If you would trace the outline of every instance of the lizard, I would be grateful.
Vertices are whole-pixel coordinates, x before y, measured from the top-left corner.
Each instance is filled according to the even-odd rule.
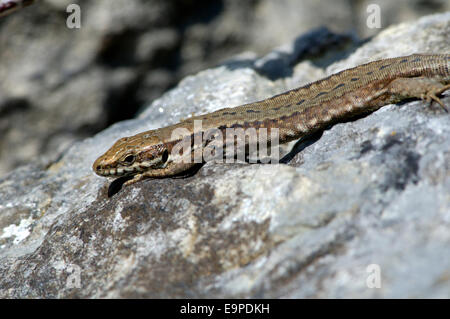
[[[347,69],[301,87],[287,91],[263,100],[231,108],[224,108],[211,113],[195,116],[170,126],[143,132],[133,136],[121,138],[92,164],[93,171],[98,175],[106,177],[116,177],[127,176],[127,181],[122,185],[127,186],[146,178],[161,178],[177,176],[187,171],[196,165],[192,159],[195,151],[206,147],[211,139],[201,143],[196,143],[184,154],[173,153],[176,144],[185,140],[192,141],[197,134],[205,134],[208,130],[215,129],[224,133],[228,128],[259,129],[264,128],[268,130],[278,129],[280,144],[304,137],[338,123],[373,112],[385,105],[399,102],[406,99],[415,98],[426,100],[431,104],[435,101],[448,111],[438,96],[450,88],[450,54],[412,54],[412,55],[378,60]],[[194,131],[195,121],[202,121],[202,131]],[[175,137],[171,134],[177,129],[183,129],[184,134]]]

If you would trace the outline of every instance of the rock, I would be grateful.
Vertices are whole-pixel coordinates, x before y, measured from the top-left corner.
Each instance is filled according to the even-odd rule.
[[[450,243],[449,223],[450,217],[450,117],[437,106],[418,101],[386,106],[369,116],[350,122],[335,125],[292,157],[287,165],[206,164],[195,175],[182,179],[146,180],[123,189],[111,198],[107,197],[109,181],[92,173],[92,162],[119,137],[173,123],[184,117],[265,98],[297,85],[318,79],[336,71],[375,59],[421,52],[449,52],[450,13],[424,17],[416,22],[391,27],[351,52],[347,38],[325,37],[348,43],[342,50],[328,50],[322,41],[315,57],[296,51],[296,41],[259,59],[246,55],[226,64],[185,78],[178,86],[150,104],[137,119],[120,122],[92,137],[76,143],[51,162],[38,158],[31,164],[17,168],[0,180],[0,298],[23,298],[188,297],[325,298],[422,297],[445,298],[450,297],[448,247]],[[381,272],[381,288],[368,288],[373,274],[378,268]],[[271,68],[264,68],[272,62],[285,68],[281,76],[270,77]],[[443,102],[450,106],[450,97],[444,97]]]

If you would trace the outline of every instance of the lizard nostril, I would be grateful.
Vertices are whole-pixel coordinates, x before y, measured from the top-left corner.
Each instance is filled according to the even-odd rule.
[[[99,165],[98,166],[97,164],[96,169],[98,172],[101,168],[101,166]]]

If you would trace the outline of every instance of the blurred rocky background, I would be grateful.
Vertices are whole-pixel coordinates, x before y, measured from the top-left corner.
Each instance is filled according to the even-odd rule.
[[[351,1],[347,0],[253,0],[249,1],[233,0],[214,1],[210,0],[38,0],[33,5],[0,19],[0,177],[18,166],[32,162],[38,157],[56,158],[74,142],[94,134],[115,122],[134,117],[140,110],[174,86],[185,76],[216,65],[240,53],[249,51],[258,57],[266,54],[270,49],[293,40],[296,36],[319,26],[325,26],[337,33],[353,34],[363,39],[377,33],[381,29],[369,29],[366,25],[368,3],[375,3],[381,7],[381,28],[404,21],[413,21],[423,15],[450,10],[450,0]],[[81,29],[66,28],[66,6],[75,2],[82,8]]]

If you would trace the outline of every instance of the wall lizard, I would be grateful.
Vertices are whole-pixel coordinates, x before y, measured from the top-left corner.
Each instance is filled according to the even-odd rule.
[[[194,134],[201,134],[210,129],[217,129],[224,132],[228,128],[265,128],[270,132],[274,127],[279,130],[279,142],[284,143],[303,137],[324,129],[332,124],[372,112],[387,104],[396,103],[408,98],[419,98],[431,102],[435,101],[447,110],[438,96],[450,87],[450,54],[412,54],[414,55],[379,60],[348,69],[312,83],[274,96],[264,100],[193,117],[170,126],[119,139],[109,150],[94,162],[93,169],[96,174],[107,177],[127,176],[128,180],[123,185],[129,185],[147,177],[160,178],[182,174],[197,165],[191,160],[181,162],[171,153],[175,145],[185,139],[193,140]],[[186,132],[185,136],[172,138],[172,131],[182,127]],[[194,120],[202,120],[202,131],[194,133]],[[199,145],[192,145],[191,153],[182,155],[191,158],[196,147],[204,148],[209,140]]]

